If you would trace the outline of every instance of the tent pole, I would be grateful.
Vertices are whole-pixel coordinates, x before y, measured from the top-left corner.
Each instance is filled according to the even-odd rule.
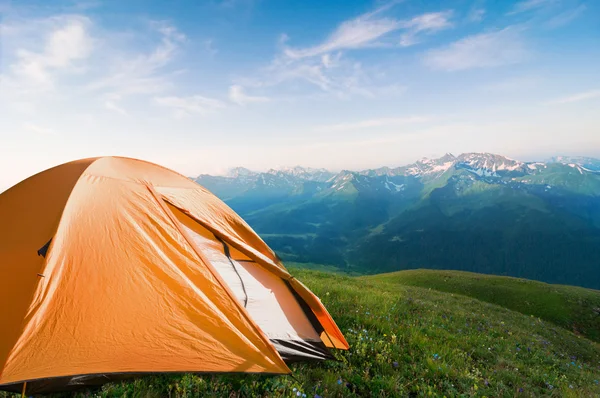
[[[22,391],[21,398],[24,398],[25,396],[27,382],[24,382],[23,385]]]

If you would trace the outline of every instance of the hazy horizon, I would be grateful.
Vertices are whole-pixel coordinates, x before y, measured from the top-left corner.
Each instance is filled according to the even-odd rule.
[[[600,157],[600,45],[600,29],[595,16],[600,14],[600,3],[576,0],[532,0],[497,2],[455,0],[446,2],[386,1],[277,2],[272,0],[181,1],[175,6],[156,1],[56,1],[52,6],[43,1],[0,1],[0,192],[39,171],[80,158],[111,155],[139,158],[163,165],[186,175],[222,174],[237,165],[261,172],[270,168],[301,166],[337,170],[403,166],[424,157],[435,158],[447,153],[491,152],[527,162],[559,155]]]
[[[239,168],[247,169],[253,172],[267,172],[270,170],[277,170],[288,169],[296,167],[319,169],[325,169],[330,172],[337,173],[345,170],[352,171],[362,171],[370,169],[375,169],[384,167],[395,168],[409,165],[420,160],[429,159],[437,159],[447,154],[451,154],[457,157],[467,152],[453,153],[447,152],[439,155],[427,157],[422,156],[406,163],[376,165],[371,167],[355,168],[348,167],[336,168],[332,168],[316,166],[309,166],[301,164],[275,165],[267,167],[259,168],[248,167],[244,165],[236,165],[229,167],[210,173],[200,171],[196,173],[187,174],[188,177],[195,178],[201,175],[226,176],[234,169]],[[555,154],[541,158],[515,158],[498,153],[491,152],[491,154],[503,156],[517,161],[526,162],[548,162],[550,158],[562,156],[573,157],[588,157],[596,159],[600,161],[600,156],[573,154],[565,154],[563,153]],[[9,186],[0,186],[0,193],[8,189],[31,176],[45,170],[44,168],[20,180]],[[181,170],[173,170],[185,175]],[[147,159],[139,159],[141,160],[150,161]],[[59,165],[57,164],[50,167]]]
[[[195,177],[202,174],[218,176],[223,176],[237,168],[243,168],[255,172],[266,172],[270,170],[276,170],[291,169],[296,167],[318,169],[324,169],[331,172],[340,172],[344,170],[353,171],[362,171],[370,169],[376,169],[386,167],[391,168],[395,168],[409,165],[421,160],[430,159],[434,160],[450,154],[456,157],[470,152],[453,153],[447,152],[434,156],[424,156],[416,158],[414,160],[407,163],[395,164],[385,164],[362,168],[351,168],[349,167],[333,168],[309,166],[301,164],[279,165],[263,168],[257,168],[247,167],[243,165],[232,166],[215,173],[202,173],[189,175],[191,177]],[[503,156],[509,159],[527,163],[532,162],[547,162],[552,158],[563,156],[564,157],[584,157],[596,159],[600,161],[600,156],[571,154],[555,154],[541,158],[537,157],[527,158],[515,158],[498,153],[490,152],[485,152],[495,155]],[[483,153],[481,152],[472,152],[475,153]]]

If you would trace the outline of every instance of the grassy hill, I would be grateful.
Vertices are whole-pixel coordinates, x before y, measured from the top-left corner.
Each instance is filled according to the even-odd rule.
[[[291,269],[292,273],[310,287],[321,298],[352,345],[349,352],[335,352],[338,361],[295,365],[293,377],[164,375],[152,376],[128,383],[112,384],[89,396],[108,397],[197,397],[201,396],[228,397],[256,396],[275,397],[340,397],[363,396],[392,397],[521,397],[595,397],[600,396],[600,344],[582,336],[584,332],[593,338],[593,333],[586,326],[577,334],[573,333],[571,325],[597,325],[587,315],[600,297],[600,292],[512,279],[456,272],[402,272],[380,276],[356,277],[305,269]]]
[[[555,285],[524,279],[455,271],[410,270],[365,277],[367,280],[411,286],[429,288],[443,292],[459,294],[501,306],[526,315],[532,315],[582,335],[596,342],[600,342],[600,291],[562,285]]]

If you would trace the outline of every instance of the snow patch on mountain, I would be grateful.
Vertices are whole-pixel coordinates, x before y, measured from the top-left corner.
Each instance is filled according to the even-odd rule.
[[[498,177],[498,174],[494,171],[492,171],[488,169],[483,168],[479,168],[477,169],[467,169],[468,171],[473,173],[481,177]]]
[[[578,156],[556,156],[558,157],[551,158],[549,162],[560,163],[566,165],[575,164],[583,168],[583,170],[596,173],[600,173],[600,159]]]
[[[437,175],[443,174],[456,164],[456,158],[451,154],[447,154],[439,159],[433,159],[423,158],[412,165],[406,166],[404,174],[417,177]]]
[[[577,165],[579,164],[570,163],[569,165],[568,163],[568,166],[574,168],[579,171],[580,174],[584,174],[584,173],[581,166]]]
[[[467,166],[474,170],[491,170],[492,172],[503,171],[516,171],[524,169],[525,163],[502,156],[488,153],[468,153],[460,155],[457,159],[463,166]]]
[[[258,175],[259,174],[255,172],[243,167],[236,167],[232,169],[231,169],[227,175],[227,177],[234,178],[250,177]]]
[[[447,162],[440,165],[437,165],[433,166],[429,172],[430,173],[441,173],[445,172],[449,169],[454,165],[454,162],[452,160],[451,162]]]
[[[389,180],[387,176],[386,176],[384,184],[387,190],[392,191],[399,192],[403,190],[405,186],[405,184],[397,184]]]

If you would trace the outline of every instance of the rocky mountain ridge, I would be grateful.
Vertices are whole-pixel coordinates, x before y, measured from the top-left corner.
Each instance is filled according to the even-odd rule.
[[[463,170],[480,178],[499,179],[522,184],[535,183],[544,183],[544,176],[555,173],[557,168],[562,168],[562,172],[568,175],[570,171],[583,175],[600,173],[600,160],[582,157],[555,157],[546,162],[523,162],[499,155],[487,153],[467,153],[456,156],[449,153],[437,159],[424,158],[412,164],[395,168],[385,167],[357,171],[345,170],[335,173],[325,169],[306,168],[299,166],[277,169],[271,169],[265,172],[257,172],[241,167],[234,168],[225,176],[201,175],[194,180],[210,189],[228,192],[225,199],[231,199],[230,193],[236,195],[255,190],[270,191],[275,194],[290,194],[294,192],[305,192],[304,185],[308,182],[317,183],[313,188],[316,192],[343,193],[351,193],[363,190],[402,192],[411,178],[418,179],[422,182],[429,183],[448,173]],[[548,177],[548,185],[552,186],[556,181]],[[227,185],[231,189],[224,189]],[[550,167],[552,172],[548,172]]]

